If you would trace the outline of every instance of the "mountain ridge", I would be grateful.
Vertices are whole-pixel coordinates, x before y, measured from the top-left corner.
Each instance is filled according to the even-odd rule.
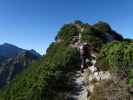
[[[23,49],[16,46],[12,44],[8,43],[4,43],[0,45],[0,57],[8,58],[13,57],[17,55],[22,52],[29,51],[39,56],[41,55],[34,50],[33,49],[29,50]]]
[[[84,23],[80,21],[77,21],[72,23],[66,24],[61,28],[56,37],[54,42],[50,44],[47,50],[47,53],[38,61],[33,62],[27,69],[23,72],[5,88],[0,93],[0,99],[3,100],[19,100],[17,99],[26,100],[68,100],[69,95],[72,91],[74,86],[70,81],[71,78],[73,80],[71,76],[74,74],[75,76],[75,72],[80,70],[80,62],[81,62],[79,50],[77,47],[75,48],[70,45],[76,45],[79,40],[75,37],[79,37],[79,33],[82,34],[81,40],[82,44],[83,42],[87,42],[89,44],[93,47],[93,52],[99,59],[98,59],[98,63],[105,65],[108,62],[111,66],[115,66],[115,64],[120,64],[119,60],[120,61],[124,59],[122,57],[120,60],[119,54],[122,55],[122,54],[126,55],[127,52],[128,56],[124,58],[126,63],[130,63],[131,62],[128,58],[133,58],[132,47],[131,45],[127,46],[122,50],[123,45],[122,47],[123,41],[125,45],[126,45],[130,44],[128,42],[125,44],[125,41],[123,37],[112,30],[113,29],[108,28],[108,23],[106,28],[103,24],[103,23],[98,24],[97,28],[91,25]],[[105,89],[100,87],[101,85],[100,83],[98,88],[94,86],[94,93],[92,93],[92,97],[91,100],[111,100],[104,97],[104,95],[110,93],[110,89],[112,92],[115,88],[115,86],[120,89],[117,85],[113,84],[114,88],[109,88],[107,88],[107,93]],[[106,85],[112,87],[113,80],[112,78],[111,82],[107,80]],[[93,84],[94,83],[98,81],[94,79],[91,83]],[[88,69],[87,73],[88,77],[89,77],[90,72]],[[105,85],[104,80],[102,83],[103,87]],[[119,98],[119,94],[115,95]],[[120,44],[117,48],[117,43]],[[100,93],[105,93],[99,96]],[[103,68],[99,66],[100,70]],[[85,30],[81,31],[83,27],[84,29]],[[132,80],[130,80],[130,83],[132,83]],[[112,44],[108,46],[111,42]],[[105,50],[103,48],[105,45]],[[132,74],[129,76],[132,77]],[[104,59],[100,59],[102,57]],[[115,61],[113,60],[115,57]],[[126,86],[126,90],[127,92],[127,88]],[[131,93],[127,93],[128,95]],[[121,96],[125,96],[124,94]],[[120,100],[124,100],[126,99],[122,99]],[[101,49],[103,52],[102,54]],[[109,52],[106,51],[107,49]],[[100,52],[101,55],[99,56]],[[89,100],[91,99],[86,98]],[[91,94],[88,95],[91,96]],[[102,31],[101,29],[102,26]],[[108,38],[109,35],[109,40]],[[111,40],[110,38],[111,35]],[[115,45],[113,44],[116,43]],[[114,54],[113,56],[111,55]],[[103,98],[101,99],[98,98]],[[114,99],[117,100],[119,99]]]
[[[0,88],[2,88],[6,85],[10,83],[10,81],[14,79],[16,76],[18,74],[24,70],[24,68],[25,70],[27,66],[31,64],[33,60],[36,60],[40,58],[42,56],[34,50],[32,49],[33,50],[28,50],[20,48],[14,45],[7,43],[3,43],[5,44],[0,45]]]

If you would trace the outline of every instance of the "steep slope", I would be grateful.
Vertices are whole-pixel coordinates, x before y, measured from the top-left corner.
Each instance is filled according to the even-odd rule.
[[[89,44],[93,46],[91,47],[93,47],[95,51],[99,52],[101,48],[103,45],[113,41],[123,41],[123,37],[112,29],[110,25],[104,22],[102,22],[100,21],[93,25],[88,25],[90,24],[83,25],[83,30],[81,34],[82,34],[82,38],[81,39],[84,43],[85,41]]]
[[[76,22],[64,25],[59,32],[56,37],[56,42],[53,42],[49,47],[46,54],[41,60],[34,62],[23,72],[19,75],[18,75],[16,79],[11,82],[12,83],[1,91],[0,95],[0,99],[3,100],[70,100],[68,99],[70,95],[70,94],[74,88],[74,84],[70,81],[73,75],[78,71],[79,71],[80,65],[80,56],[79,52],[77,48],[74,48],[70,45],[75,45],[76,43],[80,41],[79,38],[79,34],[81,34],[82,35],[81,40],[81,42],[88,42],[93,48],[93,52],[99,52],[103,45],[104,45],[112,41],[122,41],[123,37],[116,33],[112,32],[113,30],[109,28],[110,32],[105,30],[103,31],[99,30],[102,28],[99,28],[94,25],[85,24],[79,21],[76,21]],[[102,24],[99,25],[103,27],[107,28]]]
[[[43,57],[40,61],[36,62],[35,62],[30,66],[27,69],[27,70],[17,77],[17,79],[13,81],[12,82],[6,89],[5,92],[2,92],[1,100],[3,99],[6,100],[10,99],[11,100],[19,100],[17,99],[23,100],[21,99],[28,100],[54,100],[54,98],[58,97],[58,93],[56,95],[56,91],[62,93],[62,91],[69,91],[68,86],[69,85],[65,82],[67,81],[66,74],[73,69],[75,69],[76,64],[78,61],[79,63],[79,57],[77,57],[78,53],[77,50],[69,47],[67,47],[61,44],[54,44],[49,48],[48,52],[45,57]],[[59,100],[58,98],[56,99]],[[73,66],[74,64],[75,66]],[[8,96],[7,94],[8,92]],[[55,48],[57,49],[54,49]]]
[[[62,42],[65,41],[65,43],[70,44],[74,44],[78,41],[79,33],[80,35],[80,43],[85,42],[86,42],[92,46],[95,51],[99,52],[101,48],[103,45],[112,41],[123,41],[123,37],[112,29],[110,25],[106,23],[101,21],[96,23],[97,24],[92,25],[80,22],[81,21],[75,21],[74,23],[66,24],[63,26],[56,37],[56,41],[58,42]]]
[[[17,74],[22,71],[22,70],[26,68],[26,66],[27,66],[32,63],[32,60],[35,60],[40,58],[41,57],[40,54],[33,50],[28,50],[22,49],[18,47],[8,43],[3,43],[5,44],[0,45],[0,88],[1,88],[10,82],[10,80],[12,80],[16,75]]]
[[[100,71],[106,72],[107,71],[111,73],[111,78],[110,80],[106,80],[97,82],[96,80],[93,82],[94,86],[93,92],[91,95],[91,96],[90,100],[132,100],[133,98],[133,71],[132,73],[133,67],[133,45],[129,42],[113,42],[106,45],[104,46],[101,51],[97,58],[96,68]]]
[[[13,79],[14,79],[16,75],[24,70],[28,65],[32,63],[33,60],[36,60],[40,58],[40,56],[35,55],[29,51],[24,51],[15,56],[4,60],[0,63],[0,88],[1,88],[7,84]]]

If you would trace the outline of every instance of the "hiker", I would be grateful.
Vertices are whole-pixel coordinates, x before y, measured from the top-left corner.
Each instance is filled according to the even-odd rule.
[[[91,57],[90,51],[91,53],[90,45],[86,44],[88,43],[83,43],[82,45],[81,43],[80,49],[81,63],[81,71],[83,74],[84,70],[85,66],[86,68],[86,62],[87,58],[89,61]]]

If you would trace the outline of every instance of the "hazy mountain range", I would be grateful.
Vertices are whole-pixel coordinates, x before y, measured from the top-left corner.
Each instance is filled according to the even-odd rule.
[[[2,87],[6,84],[10,82],[10,80],[12,80],[16,75],[17,74],[22,71],[22,70],[26,68],[26,66],[27,66],[32,63],[33,60],[36,60],[40,58],[41,56],[40,54],[33,50],[26,50],[18,47],[14,45],[7,43],[3,43],[5,44],[0,45],[0,87]]]

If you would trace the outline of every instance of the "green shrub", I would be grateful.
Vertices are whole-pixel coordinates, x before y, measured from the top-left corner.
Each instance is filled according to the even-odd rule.
[[[114,73],[115,72],[121,74],[123,76],[124,74],[124,77],[128,77],[129,83],[132,84],[133,82],[132,83],[133,75],[133,45],[129,44],[131,43],[123,42],[114,42],[112,43],[111,43],[105,46],[101,51],[101,52],[98,57],[97,60],[96,66],[99,67],[100,70],[104,70],[104,71],[108,70]]]
[[[129,82],[130,85],[133,85],[133,79],[130,79]]]
[[[53,100],[53,98],[57,96],[60,91],[64,91],[68,89],[67,85],[65,83],[67,79],[65,76],[66,73],[72,70],[75,70],[79,61],[79,51],[76,49],[68,47],[62,44],[56,44],[56,43],[52,45],[51,46],[47,53],[40,61],[36,62],[35,62],[25,70],[26,71],[17,76],[16,80],[13,80],[9,86],[4,89],[6,90],[2,91],[1,90],[0,98],[4,98],[0,100]]]
[[[117,70],[122,69],[127,69],[127,70],[133,67],[133,46],[124,42],[120,43],[122,42],[115,42],[111,43],[107,45],[102,49],[100,54],[99,55],[97,59],[97,64],[102,70],[106,70],[110,69],[108,70],[112,69],[115,70],[119,69]]]
[[[60,39],[61,41],[67,43],[65,44],[70,44],[73,38],[73,36],[78,36],[79,32],[79,29],[75,26],[77,25],[71,24],[65,24],[60,30],[58,33],[57,37],[56,35],[56,40]]]
[[[29,66],[26,70],[16,77],[16,79],[11,82],[11,84],[0,91],[0,100],[65,100],[64,98],[71,89],[71,88],[67,82],[68,82],[68,77],[67,75],[69,72],[77,70],[78,67],[79,69],[80,61],[80,57],[79,52],[77,49],[69,47],[69,44],[71,44],[74,37],[79,35],[80,30],[79,29],[84,27],[86,29],[81,33],[82,35],[82,41],[85,42],[85,41],[92,45],[96,50],[96,51],[100,51],[100,50],[103,45],[104,44],[108,42],[107,39],[107,35],[111,33],[107,33],[107,31],[110,32],[109,29],[101,31],[100,29],[105,28],[109,28],[108,25],[104,27],[104,25],[99,29],[94,26],[92,26],[88,24],[84,24],[79,21],[74,22],[76,23],[68,24],[64,25],[61,29],[56,37],[56,42],[52,43],[48,49],[46,55],[39,60],[40,61],[33,62],[31,66]],[[123,44],[115,43],[116,44],[111,44],[109,45],[105,48],[103,50],[98,58],[98,62],[102,65],[106,64],[107,66],[108,64],[108,68],[121,68],[123,64],[128,66],[128,70],[129,68],[130,62],[133,60],[132,55],[132,47],[130,46],[124,46],[123,48]],[[111,36],[113,37],[118,36],[112,33]],[[100,65],[101,69],[103,68]],[[122,55],[125,54],[127,55]]]

